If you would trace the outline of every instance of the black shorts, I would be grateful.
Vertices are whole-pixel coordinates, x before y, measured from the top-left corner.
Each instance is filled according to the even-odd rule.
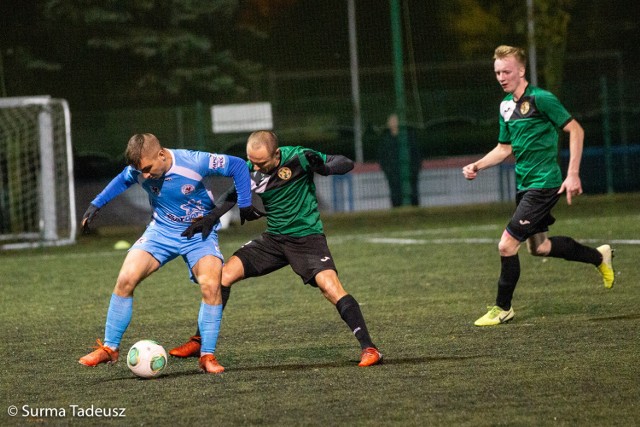
[[[506,228],[510,235],[519,241],[524,242],[530,237],[536,234],[548,231],[548,227],[554,223],[555,219],[551,214],[552,209],[558,201],[561,196],[557,193],[560,188],[553,188],[549,189],[534,189],[516,192],[516,209],[509,223]]]
[[[337,270],[327,244],[326,235],[318,234],[301,237],[295,237],[263,233],[260,237],[245,244],[233,254],[239,258],[243,265],[245,278],[262,276],[277,270],[285,266],[290,265],[294,272],[300,276],[305,284],[316,286],[315,277],[319,272],[326,270]]]

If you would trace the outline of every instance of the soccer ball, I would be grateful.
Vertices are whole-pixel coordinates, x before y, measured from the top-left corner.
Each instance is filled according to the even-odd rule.
[[[161,345],[154,341],[150,340],[142,340],[135,343],[130,349],[127,355],[127,365],[134,374],[142,378],[151,378],[159,375],[167,367],[167,355],[165,350]]]

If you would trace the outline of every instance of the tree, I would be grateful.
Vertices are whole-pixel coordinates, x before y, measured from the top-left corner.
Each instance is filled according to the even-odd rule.
[[[180,102],[207,97],[223,98],[231,101],[250,97],[253,85],[262,70],[259,63],[239,56],[236,49],[252,35],[239,29],[236,19],[240,7],[238,0],[133,0],[128,2],[96,0],[77,1],[71,0],[47,0],[37,3],[36,16],[27,18],[38,24],[33,27],[40,35],[39,39],[28,38],[26,44],[17,40],[13,51],[24,51],[22,58],[37,58],[48,67],[41,67],[35,72],[33,85],[41,91],[68,98],[74,98],[76,105],[102,105]],[[19,68],[21,63],[14,60],[11,65]]]
[[[509,14],[510,9],[503,6],[499,3],[492,2],[488,3],[477,0],[457,0],[449,4],[451,8],[451,20],[453,33],[458,36],[459,44],[459,53],[470,60],[480,54],[484,56],[499,44],[505,44],[502,41],[508,33],[508,29],[503,23]]]
[[[568,27],[570,19],[570,11],[573,4],[573,0],[536,0],[534,3],[534,13],[536,37],[536,45],[541,47],[541,51],[543,60],[540,74],[545,83],[546,88],[554,92],[558,92],[561,87],[567,42]]]
[[[457,36],[460,52],[469,59],[478,55],[489,56],[496,46],[502,44],[514,44],[526,46],[527,34],[527,15],[526,2],[513,0],[498,2],[483,0],[457,0],[449,5],[454,32]],[[534,0],[535,35],[537,51],[542,67],[540,73],[545,86],[549,89],[555,91],[559,89],[562,79],[568,27],[573,0]]]

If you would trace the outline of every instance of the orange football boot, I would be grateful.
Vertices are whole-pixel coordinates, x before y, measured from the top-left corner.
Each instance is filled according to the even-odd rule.
[[[102,344],[102,342],[97,338],[97,346],[94,346],[95,350],[79,359],[79,363],[84,365],[93,367],[99,364],[104,363],[109,364],[113,364],[117,362],[119,355],[118,350],[114,350]]]
[[[169,354],[175,357],[187,358],[188,357],[200,357],[201,341],[201,336],[192,336],[189,341],[181,345],[170,350]]]
[[[363,350],[361,354],[361,358],[358,366],[365,367],[375,365],[381,363],[383,358],[382,354],[376,348],[372,347],[368,347]]]
[[[199,366],[201,370],[207,373],[219,374],[223,372],[225,368],[221,365],[219,363],[216,358],[213,354],[205,354],[199,358]]]

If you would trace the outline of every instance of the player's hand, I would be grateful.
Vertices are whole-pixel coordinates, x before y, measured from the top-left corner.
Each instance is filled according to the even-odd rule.
[[[472,163],[463,167],[462,172],[464,176],[467,180],[472,180],[476,178],[478,173],[478,168],[476,164]]]
[[[310,171],[322,174],[326,173],[326,166],[324,161],[320,155],[312,151],[305,151],[305,156],[309,165],[309,169]]]
[[[568,175],[562,184],[558,191],[558,195],[566,192],[567,205],[571,205],[573,196],[582,195],[583,191],[580,178],[576,175]]]
[[[89,225],[90,223],[94,218],[97,214],[100,209],[94,205],[90,204],[83,216],[81,224],[82,233],[86,235],[89,231]]]
[[[186,237],[190,239],[197,233],[202,233],[202,239],[205,240],[207,239],[219,219],[218,215],[214,213],[210,213],[192,223],[186,230],[181,233],[181,236]]]
[[[266,215],[266,213],[259,210],[252,205],[250,206],[239,208],[240,211],[241,225],[243,225],[245,221],[253,221],[258,219]]]

